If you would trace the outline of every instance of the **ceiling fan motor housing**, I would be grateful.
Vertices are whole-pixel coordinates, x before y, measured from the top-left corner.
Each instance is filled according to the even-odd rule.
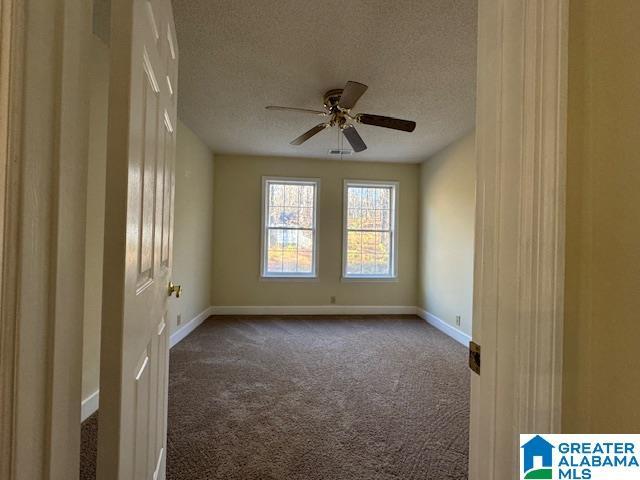
[[[326,92],[324,96],[324,106],[332,113],[338,109],[338,103],[343,93],[343,89],[333,89]]]

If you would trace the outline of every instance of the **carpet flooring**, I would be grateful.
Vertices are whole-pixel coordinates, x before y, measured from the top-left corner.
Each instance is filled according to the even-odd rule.
[[[469,379],[465,348],[415,316],[320,317],[219,317],[210,319],[170,351],[167,480],[309,480],[466,479],[468,467]],[[96,414],[83,424],[82,480],[95,478],[95,443],[97,424]]]

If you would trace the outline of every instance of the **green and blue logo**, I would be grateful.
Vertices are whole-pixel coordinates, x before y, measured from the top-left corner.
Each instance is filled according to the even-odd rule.
[[[544,479],[548,480],[640,480],[640,435],[634,434],[522,434],[520,438],[520,480]]]
[[[549,442],[539,435],[536,435],[520,447],[523,451],[521,457],[521,463],[523,470],[523,479],[538,479],[553,480],[553,451],[555,447]]]

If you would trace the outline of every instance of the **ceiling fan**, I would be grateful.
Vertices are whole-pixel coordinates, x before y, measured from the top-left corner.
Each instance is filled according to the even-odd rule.
[[[300,108],[277,106],[266,106],[267,110],[278,110],[312,114],[328,117],[326,121],[317,125],[290,142],[291,145],[300,145],[327,128],[335,126],[339,127],[345,137],[355,152],[364,151],[367,147],[365,143],[355,128],[354,123],[359,123],[383,127],[400,131],[413,132],[416,126],[416,122],[384,116],[363,113],[353,114],[351,110],[369,86],[353,81],[348,81],[344,89],[333,89],[326,92],[324,96],[324,110],[316,110]]]

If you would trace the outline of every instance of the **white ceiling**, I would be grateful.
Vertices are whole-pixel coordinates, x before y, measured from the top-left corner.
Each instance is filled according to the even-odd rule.
[[[369,149],[349,158],[355,160],[414,162],[423,160],[473,128],[475,111],[476,36],[477,0],[173,0],[180,52],[179,111],[181,119],[217,153],[328,158],[327,150],[338,146],[338,128],[322,132],[300,147],[289,146],[289,142],[321,121],[320,117],[295,113],[268,111],[263,108],[269,104],[320,109],[325,90],[343,87],[347,80],[354,80],[370,86],[353,111],[393,116],[418,122],[414,134],[365,125],[357,127]]]

